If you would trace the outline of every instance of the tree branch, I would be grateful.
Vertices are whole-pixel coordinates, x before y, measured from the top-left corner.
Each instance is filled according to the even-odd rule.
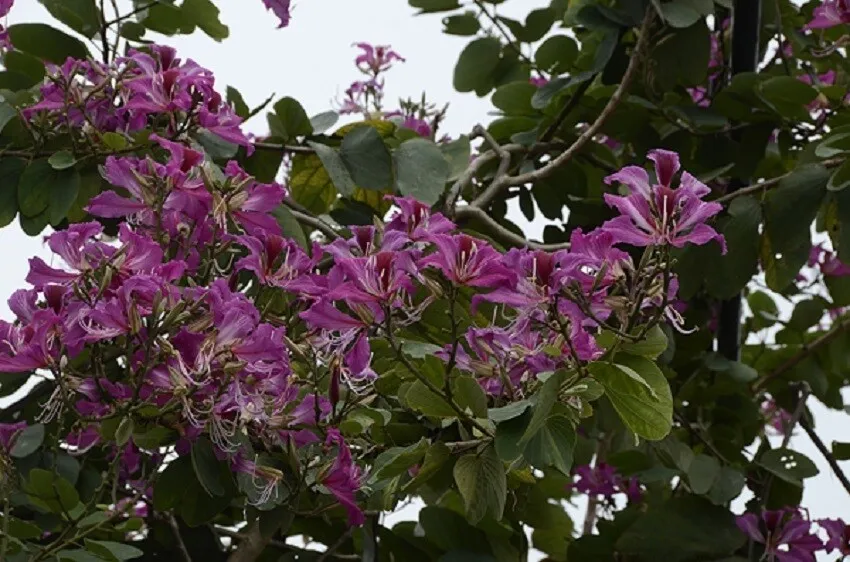
[[[787,360],[778,367],[763,378],[756,381],[752,388],[755,393],[762,390],[770,381],[783,375],[795,367],[820,347],[827,344],[844,331],[850,327],[850,318],[845,318],[813,341],[807,344],[803,344],[799,352]]]
[[[782,175],[755,183],[751,185],[743,187],[733,192],[722,196],[714,200],[716,203],[725,203],[738,197],[755,193],[774,187],[780,183],[784,179],[790,176],[794,171]],[[845,158],[832,158],[818,163],[828,169],[838,166],[844,162]]]
[[[167,514],[167,519],[170,526],[176,539],[178,548],[183,558],[184,562],[193,562],[190,554],[183,540],[180,532],[179,525],[173,515]]]
[[[649,42],[649,31],[654,15],[653,8],[648,8],[639,32],[639,37],[622,80],[596,119],[567,149],[540,168],[532,171],[514,176],[504,175],[496,177],[482,194],[477,197],[467,206],[462,207],[456,210],[456,216],[460,217],[476,215],[475,208],[486,209],[502,191],[509,187],[523,185],[544,179],[549,176],[576,156],[597,133],[607,119],[616,109],[623,100],[639,68],[643,53]]]
[[[311,154],[315,152],[313,149],[307,146],[289,145],[261,142],[260,142],[253,143],[254,148],[258,150],[278,152],[301,154]]]
[[[804,418],[800,420],[799,425],[801,426],[825,459],[835,475],[841,483],[845,490],[850,494],[850,481],[839,465],[835,458],[820,438],[816,433],[813,428],[807,420]]]
[[[271,536],[267,537],[263,536],[260,529],[260,523],[258,518],[250,527],[247,533],[239,535],[241,541],[234,552],[228,558],[228,562],[254,562],[262,553],[271,540]]]
[[[302,206],[289,198],[285,198],[282,202],[290,211],[298,221],[319,231],[332,240],[341,237],[330,224],[315,216]]]

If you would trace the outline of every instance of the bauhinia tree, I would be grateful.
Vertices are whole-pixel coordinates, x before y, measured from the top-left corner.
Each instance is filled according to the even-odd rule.
[[[804,480],[818,473],[814,461],[788,447],[793,433],[812,440],[834,474],[834,500],[850,506],[850,485],[839,462],[850,458],[850,443],[823,443],[809,407],[815,400],[840,411],[850,372],[850,265],[850,136],[845,49],[850,6],[845,0],[814,0],[801,6],[786,0],[556,0],[519,20],[504,17],[496,0],[408,0],[414,10],[443,17],[446,33],[470,37],[454,68],[455,89],[491,98],[500,115],[463,133],[441,129],[447,110],[425,99],[386,100],[384,81],[404,58],[387,46],[356,44],[360,74],[334,109],[311,117],[289,96],[250,108],[236,88],[216,85],[212,70],[149,38],[201,32],[220,42],[229,32],[212,0],[39,0],[57,21],[22,23],[3,28],[0,117],[0,227],[16,221],[30,236],[44,234],[56,260],[31,259],[27,285],[8,297],[14,320],[0,322],[0,561],[48,561],[521,561],[538,552],[553,561],[720,562],[837,560],[850,554],[850,528],[841,520],[812,520],[801,502]],[[416,521],[382,526],[380,516],[414,497],[425,504]],[[548,220],[541,240],[532,240],[509,219],[508,208]],[[296,25],[287,0],[264,0],[272,26]],[[243,122],[266,116],[268,136],[246,135]],[[566,504],[581,495],[588,499],[579,520]],[[0,0],[0,15],[12,9],[12,0]],[[729,508],[744,493],[747,508]]]

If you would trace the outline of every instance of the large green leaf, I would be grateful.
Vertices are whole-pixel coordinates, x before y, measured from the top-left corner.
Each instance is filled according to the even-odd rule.
[[[745,538],[735,525],[733,514],[726,509],[713,505],[706,500],[695,496],[674,497],[661,505],[650,509],[623,533],[616,542],[616,550],[622,554],[635,556],[641,562],[663,561],[668,562],[698,562],[718,559],[732,554],[745,543]]]
[[[807,457],[801,453],[785,448],[776,448],[766,452],[758,459],[758,464],[785,481],[798,486],[802,486],[802,480],[816,476],[819,472],[816,465]]]
[[[86,538],[85,541],[86,546],[89,551],[96,554],[103,559],[116,562],[138,558],[144,555],[143,551],[131,545],[112,541],[99,541]]]
[[[46,24],[38,23],[23,23],[10,26],[8,30],[11,42],[19,50],[56,64],[63,64],[68,57],[79,59],[86,59],[89,55],[88,50],[82,41]]]
[[[5,227],[13,221],[18,212],[18,184],[26,166],[25,160],[13,158],[2,158],[0,161],[0,228]]]
[[[718,230],[725,237],[728,250],[726,256],[721,256],[719,246],[713,243],[707,251],[713,256],[706,269],[706,287],[712,295],[721,298],[730,298],[741,291],[757,272],[760,252],[760,240],[759,231],[762,218],[760,204],[752,197],[737,197],[730,205],[728,211],[729,215],[718,224]]]
[[[312,134],[313,130],[310,120],[306,112],[299,102],[291,97],[284,97],[274,104],[274,112],[267,115],[268,120],[271,132],[274,136],[279,137],[286,142],[290,141],[299,136],[303,136]]]
[[[505,506],[507,490],[507,482],[504,467],[494,447],[489,446],[478,452],[465,455],[458,460],[454,468],[454,478],[465,504],[467,517],[471,523],[476,524],[489,514],[497,520],[501,519]]]
[[[72,168],[57,170],[52,167],[48,159],[40,159],[32,162],[21,175],[18,185],[18,206],[22,215],[28,217],[35,217],[47,211],[47,217],[51,224],[58,224],[67,214],[76,199],[80,189],[80,177],[78,172]]]
[[[392,158],[379,132],[373,127],[367,125],[355,128],[345,135],[341,144],[339,155],[349,171],[354,182],[359,187],[372,190],[384,190],[392,185]]]
[[[313,149],[320,160],[326,173],[339,193],[349,198],[354,192],[356,185],[338,152],[333,148],[316,142],[308,141],[309,146]]]
[[[636,434],[650,440],[661,440],[671,431],[673,403],[671,391],[666,379],[653,361],[638,356],[618,355],[616,359],[619,365],[626,367],[626,372],[615,364],[602,362],[591,363],[589,367],[591,373],[604,387],[607,396],[626,426]],[[636,380],[632,373],[636,373],[643,380]]]
[[[228,37],[229,33],[229,28],[219,20],[219,10],[211,0],[184,0],[181,8],[184,14],[205,33],[214,40],[220,41]]]
[[[535,468],[543,469],[552,466],[564,474],[569,475],[573,462],[573,453],[576,443],[576,431],[572,423],[567,417],[559,415],[552,415],[546,419],[544,423],[527,443],[523,452],[524,458]]]
[[[650,56],[651,74],[653,81],[661,91],[673,90],[677,85],[690,86],[702,84],[706,77],[710,53],[710,33],[704,21],[698,21],[682,29],[675,29],[669,34],[663,37],[654,45]]]
[[[435,204],[444,191],[450,173],[449,164],[438,147],[431,141],[419,138],[406,141],[394,151],[393,156],[395,168],[395,188],[401,195],[412,197],[426,204]]]
[[[454,70],[454,76],[453,80],[455,89],[460,92],[475,92],[480,96],[486,95],[492,88],[495,82],[495,72],[500,60],[501,44],[497,39],[489,37],[475,39],[467,45],[461,53]]]
[[[38,424],[30,425],[21,430],[14,439],[14,443],[9,453],[13,458],[23,458],[28,456],[35,452],[41,445],[44,439],[45,433],[45,429],[44,424]]]
[[[38,0],[50,13],[55,18],[77,32],[88,38],[94,37],[100,29],[100,21],[99,12],[95,0]]]
[[[221,462],[217,459],[212,445],[208,439],[202,438],[196,441],[192,446],[191,451],[191,459],[195,474],[199,482],[209,496],[219,496],[225,494],[225,488],[218,479],[221,472]]]

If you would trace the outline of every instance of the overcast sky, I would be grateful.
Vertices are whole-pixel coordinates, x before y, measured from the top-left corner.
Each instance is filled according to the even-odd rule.
[[[261,0],[216,0],[222,12],[222,21],[230,27],[230,38],[219,44],[199,32],[189,37],[164,38],[161,42],[176,47],[180,57],[193,59],[214,71],[220,92],[231,84],[241,91],[249,106],[257,105],[273,93],[298,99],[310,115],[328,110],[333,102],[358,75],[352,63],[356,52],[351,43],[363,41],[392,45],[408,62],[396,66],[387,76],[387,101],[390,105],[399,97],[417,97],[425,90],[431,102],[450,104],[444,130],[450,134],[468,133],[475,124],[489,122],[490,101],[468,94],[457,94],[452,87],[453,67],[459,53],[469,39],[441,34],[441,17],[437,15],[416,16],[405,0],[295,0],[292,22],[289,28],[278,30],[276,19],[264,9]],[[50,263],[50,257],[40,238],[30,238],[14,223],[0,230],[0,251],[3,257],[3,269],[0,275],[0,318],[11,319],[5,296],[24,285],[28,258],[38,254]],[[803,433],[792,438],[791,447],[811,457],[821,470],[820,475],[806,482],[804,502],[813,517],[850,517],[850,501],[824,461]],[[850,418],[847,414],[831,411],[810,399],[809,403],[816,413],[819,433],[828,445],[833,439],[850,441]],[[54,21],[36,0],[18,0],[9,17],[9,23]],[[534,8],[549,5],[547,0],[515,0],[498,7],[506,15],[523,15]],[[539,236],[543,226],[539,221],[530,226],[518,212],[511,219],[526,228],[533,237]],[[268,133],[263,115],[248,123],[247,129],[258,134]],[[737,502],[734,507],[739,514],[743,508],[743,502]],[[843,462],[844,469],[850,473],[850,462]],[[415,513],[408,509],[402,516],[407,517]]]

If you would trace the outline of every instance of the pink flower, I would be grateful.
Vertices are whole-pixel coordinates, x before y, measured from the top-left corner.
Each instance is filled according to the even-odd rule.
[[[779,562],[815,562],[815,552],[822,550],[824,546],[823,541],[811,532],[811,522],[805,519],[802,513],[796,509],[787,508],[782,510],[762,512],[761,517],[754,513],[747,513],[736,517],[737,527],[752,540],[764,545],[766,555]]]
[[[817,522],[819,526],[826,530],[828,536],[828,540],[825,546],[825,552],[831,552],[837,550],[842,557],[850,556],[850,526],[846,525],[844,521],[840,519],[822,519]]]
[[[574,469],[576,480],[571,486],[574,490],[592,497],[601,497],[605,499],[610,499],[618,493],[625,493],[630,501],[637,502],[643,497],[639,482],[634,478],[625,478],[619,475],[613,467],[600,461],[596,466],[585,465],[579,466]]]
[[[502,264],[500,254],[484,241],[476,239],[464,234],[451,236],[447,235],[437,235],[429,237],[436,247],[436,251],[419,261],[420,266],[437,268],[454,284],[475,287],[496,287],[505,282],[512,280],[516,274]]]
[[[850,0],[824,0],[822,4],[814,9],[813,14],[813,19],[804,27],[807,29],[824,29],[843,24],[850,23]]]
[[[362,475],[359,467],[353,462],[350,450],[337,429],[333,428],[328,430],[327,445],[336,445],[338,450],[337,454],[333,463],[325,473],[318,478],[317,482],[327,488],[348,513],[348,522],[350,526],[361,526],[365,521],[365,516],[357,504],[355,496],[362,484]]]
[[[291,4],[290,0],[263,0],[265,7],[273,12],[275,16],[279,18],[280,22],[278,28],[283,28],[289,25],[291,16],[290,12],[291,8],[290,4]]]
[[[400,56],[397,52],[393,51],[389,45],[380,45],[374,46],[368,43],[362,42],[354,44],[364,52],[356,57],[355,63],[359,69],[365,73],[375,75],[390,69],[394,60],[395,61],[405,62],[404,58]]]
[[[604,197],[609,206],[616,208],[623,215],[606,222],[601,229],[612,233],[616,240],[636,246],[669,245],[680,248],[689,243],[703,245],[714,239],[721,244],[722,252],[726,252],[725,238],[704,222],[722,210],[722,205],[701,200],[711,190],[687,172],[683,172],[680,185],[676,190],[672,188],[673,179],[680,166],[678,154],[665,150],[654,150],[649,153],[649,158],[655,162],[657,183],[650,185],[648,173],[641,167],[629,166],[605,178],[606,183],[620,182],[631,188],[631,194],[625,197],[605,193]]]

